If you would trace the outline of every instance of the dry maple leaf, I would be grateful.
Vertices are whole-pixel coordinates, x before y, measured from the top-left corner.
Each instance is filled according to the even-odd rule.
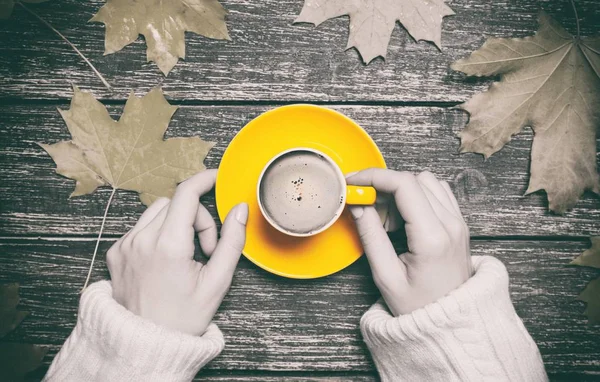
[[[592,267],[600,269],[600,236],[590,238],[593,246],[585,251],[578,257],[571,262],[572,265],[576,265]]]
[[[0,339],[8,333],[14,330],[29,313],[25,311],[20,311],[16,309],[20,301],[19,294],[19,286],[16,282],[11,284],[0,285]]]
[[[588,318],[590,324],[600,323],[600,278],[597,278],[589,283],[584,290],[579,296],[578,299],[586,303],[587,304],[586,308],[584,312]]]
[[[13,11],[14,6],[17,1],[13,0],[0,0],[0,19],[8,19],[11,15]],[[17,2],[28,3],[40,3],[48,1],[49,0],[20,0]]]
[[[26,380],[25,375],[37,369],[42,365],[42,361],[47,352],[47,348],[35,345],[22,343],[0,343],[0,380],[5,381],[17,381]]]
[[[155,88],[143,97],[139,98],[132,93],[127,101],[122,115],[118,122],[113,120],[104,106],[89,93],[82,92],[75,87],[71,107],[68,111],[59,110],[72,136],[72,140],[59,142],[51,145],[39,143],[42,148],[48,152],[57,165],[56,172],[69,178],[76,180],[76,186],[71,196],[76,196],[92,193],[98,186],[109,185],[113,188],[106,207],[84,289],[88,284],[111,201],[117,189],[129,190],[139,192],[142,203],[149,205],[158,198],[172,196],[178,183],[198,172],[206,169],[203,162],[209,150],[213,147],[215,143],[203,141],[198,137],[163,139],[164,134],[177,107],[169,105],[159,88]]]
[[[26,373],[30,372],[38,368],[48,349],[36,345],[15,343],[6,343],[4,342],[0,344],[0,380],[9,381],[22,380]],[[0,286],[0,339],[8,333],[16,328],[29,313],[24,311],[17,310],[17,306],[19,302],[19,285],[15,283]]]
[[[190,31],[214,39],[230,39],[224,19],[227,12],[217,0],[107,0],[106,3],[90,21],[95,22],[102,22],[106,25],[105,48],[105,54],[110,54],[120,50],[137,39],[139,34],[144,35],[147,45],[147,60],[156,62],[160,70],[166,75],[170,72],[180,58],[185,58],[185,32]]]
[[[461,141],[460,151],[480,153],[487,158],[501,148],[526,126],[531,126],[535,132],[531,157],[531,176],[526,194],[544,189],[548,196],[550,210],[563,213],[574,205],[586,189],[600,193],[599,178],[596,166],[596,131],[600,123],[600,37],[576,38],[564,30],[560,24],[542,12],[539,19],[539,30],[534,36],[522,38],[489,38],[480,49],[472,53],[470,57],[455,62],[451,67],[469,75],[482,76],[501,75],[501,81],[493,83],[488,91],[478,94],[461,106],[471,115],[470,121],[460,135]]]
[[[600,278],[597,278],[589,283],[584,290],[579,296],[578,299],[587,303],[587,307],[584,313],[588,316],[590,323],[600,323]],[[586,266],[600,269],[600,236],[591,238],[592,246],[581,255],[571,262],[572,265]]]
[[[401,23],[416,41],[424,40],[431,41],[439,48],[441,47],[441,26],[443,17],[455,14],[442,0],[305,0],[303,8],[295,23],[302,22],[311,23],[317,26],[328,19],[348,15],[350,19],[350,30],[347,48],[356,47],[366,65],[377,56],[385,57],[390,38],[397,21]]]
[[[113,120],[104,106],[89,93],[82,92],[75,88],[70,110],[59,110],[72,136],[72,140],[59,142],[51,145],[40,143],[41,147],[49,153],[57,165],[57,173],[76,180],[76,186],[71,196],[77,196],[91,193],[99,186],[110,185],[115,189],[124,189],[138,192],[143,203],[149,205],[159,197],[171,197],[177,184],[192,175],[205,169],[203,160],[215,143],[202,141],[199,137],[162,139],[170,120],[177,107],[169,105],[160,89],[156,88],[140,99],[131,93],[119,122]]]

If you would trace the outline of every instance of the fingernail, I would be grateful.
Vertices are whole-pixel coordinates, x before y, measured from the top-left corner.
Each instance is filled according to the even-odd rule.
[[[354,219],[355,220],[356,220],[363,216],[364,212],[364,208],[362,207],[350,207],[350,212]]]
[[[356,172],[351,172],[345,175],[346,180],[347,179],[352,176],[358,173],[358,171],[354,171]]]
[[[238,222],[244,225],[246,225],[248,217],[249,212],[248,205],[247,203],[240,203],[236,208],[236,213],[235,217]]]

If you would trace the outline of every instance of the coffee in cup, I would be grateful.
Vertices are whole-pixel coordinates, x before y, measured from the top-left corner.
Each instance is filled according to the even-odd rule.
[[[260,210],[268,222],[279,231],[294,236],[308,236],[320,233],[335,223],[343,211],[346,203],[353,204],[373,204],[375,200],[375,190],[370,187],[347,186],[343,174],[337,164],[325,154],[317,150],[309,148],[294,148],[283,152],[277,155],[265,166],[259,179],[257,193]]]

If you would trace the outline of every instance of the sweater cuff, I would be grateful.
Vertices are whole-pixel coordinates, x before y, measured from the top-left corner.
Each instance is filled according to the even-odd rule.
[[[475,275],[462,285],[437,301],[406,315],[392,317],[382,298],[364,314],[361,320],[361,331],[383,380],[476,380],[493,379],[529,381],[546,380],[543,364],[537,347],[525,329],[511,302],[508,287],[508,274],[503,264],[495,258],[486,256],[472,256]]]
[[[202,336],[195,336],[163,327],[134,314],[114,300],[112,296],[112,287],[110,281],[100,281],[89,286],[84,292],[81,298],[76,327],[61,352],[81,354],[63,354],[64,362],[62,368],[60,359],[55,359],[57,376],[61,374],[61,368],[69,375],[69,369],[82,366],[89,369],[89,374],[96,377],[111,376],[120,380],[149,380],[176,381],[193,379],[198,370],[219,354],[224,349],[224,340],[222,334],[216,325],[211,323]],[[88,361],[95,360],[94,364],[82,365],[73,364],[75,360],[84,361],[82,351],[89,355]]]

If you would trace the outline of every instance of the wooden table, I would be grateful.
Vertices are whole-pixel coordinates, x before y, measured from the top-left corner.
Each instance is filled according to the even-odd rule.
[[[517,311],[540,348],[548,372],[553,379],[575,380],[600,378],[600,328],[587,326],[582,304],[574,298],[599,272],[566,264],[589,245],[588,236],[600,234],[600,200],[588,194],[565,216],[549,214],[544,193],[525,196],[532,134],[528,129],[487,161],[477,154],[458,155],[456,133],[463,128],[469,116],[454,106],[489,87],[490,79],[471,79],[449,69],[449,63],[480,47],[486,36],[527,36],[537,29],[537,13],[542,7],[572,32],[576,26],[569,1],[455,0],[448,2],[457,14],[444,20],[441,52],[428,42],[415,43],[401,27],[392,36],[387,59],[364,66],[355,50],[343,52],[348,32],[347,18],[328,21],[319,27],[291,24],[302,7],[302,0],[224,0],[232,42],[218,41],[187,34],[187,57],[165,78],[153,63],[145,63],[145,44],[140,40],[114,55],[103,57],[104,26],[87,22],[104,1],[59,0],[29,6],[72,40],[116,88],[111,94],[66,44],[18,6],[11,19],[0,24],[0,189],[2,196],[0,211],[0,282],[20,282],[23,308],[32,314],[8,339],[49,346],[46,368],[75,324],[79,290],[83,283],[109,191],[103,188],[92,195],[68,199],[75,183],[54,173],[54,162],[35,143],[51,143],[70,137],[56,107],[68,109],[73,84],[91,92],[105,103],[116,119],[130,90],[141,96],[154,86],[162,86],[170,102],[181,106],[168,129],[167,136],[198,136],[217,143],[205,162],[215,168],[230,140],[247,122],[264,111],[283,104],[303,102],[324,105],[347,114],[367,130],[379,146],[390,168],[412,171],[430,170],[452,185],[471,229],[473,254],[495,255],[507,265],[511,278],[511,292]],[[364,258],[342,272],[323,279],[304,281],[287,280],[264,272],[243,258],[232,288],[215,319],[227,338],[226,350],[199,374],[198,379],[216,381],[334,380],[371,381],[378,377],[361,338],[358,325],[360,316],[378,296]],[[108,277],[103,255],[113,241],[133,226],[143,209],[135,193],[118,192],[108,217],[100,258],[93,275],[94,280]],[[596,0],[577,1],[583,34],[597,34],[600,28],[599,6]],[[399,250],[406,246],[400,235],[392,235]],[[214,194],[205,199],[214,215]]]

